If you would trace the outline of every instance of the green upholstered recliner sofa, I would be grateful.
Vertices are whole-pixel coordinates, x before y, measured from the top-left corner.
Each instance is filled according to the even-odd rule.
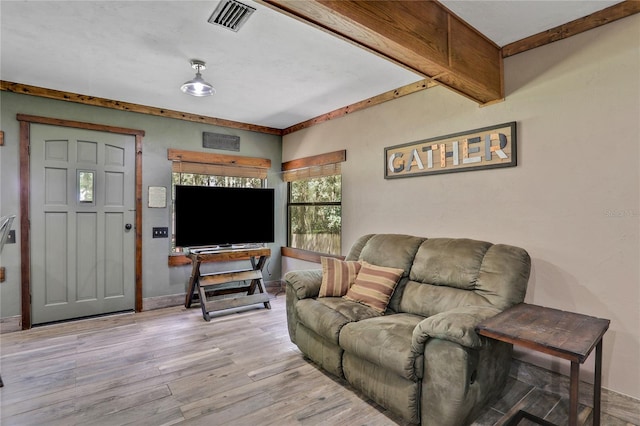
[[[412,423],[437,426],[462,425],[472,422],[487,403],[500,394],[506,382],[511,362],[512,346],[477,335],[474,328],[478,323],[524,300],[530,272],[530,257],[526,251],[517,247],[467,239],[435,238],[431,239],[397,234],[372,234],[359,237],[344,260],[363,261],[376,265],[403,269],[402,275],[384,313],[380,313],[363,304],[340,297],[318,297],[322,279],[322,270],[289,271],[285,276],[287,320],[290,337],[304,355],[328,372],[338,376],[382,406]]]

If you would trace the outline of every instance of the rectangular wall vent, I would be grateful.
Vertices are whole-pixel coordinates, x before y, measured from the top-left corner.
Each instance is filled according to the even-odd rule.
[[[240,151],[240,137],[238,136],[221,134],[217,133],[207,132],[203,132],[203,148],[217,149],[231,151]]]
[[[256,9],[234,0],[222,0],[208,20],[208,22],[216,25],[220,25],[233,31],[237,32],[250,16]]]

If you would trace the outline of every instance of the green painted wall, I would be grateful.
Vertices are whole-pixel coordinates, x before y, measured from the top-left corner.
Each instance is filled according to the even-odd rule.
[[[286,198],[286,184],[282,182],[280,170],[282,146],[280,136],[245,131],[135,113],[114,110],[5,92],[0,92],[0,129],[5,132],[5,145],[0,148],[0,215],[19,214],[19,125],[16,114],[26,114],[144,130],[143,151],[143,298],[185,293],[191,267],[167,267],[167,258],[170,248],[170,239],[151,239],[152,227],[171,226],[171,208],[147,208],[148,186],[163,186],[171,189],[171,163],[167,158],[167,148],[174,148],[206,152],[266,158],[271,159],[272,167],[268,174],[268,186],[276,189],[276,242],[271,245],[272,256],[265,270],[265,281],[280,280],[280,246],[286,244],[285,210]],[[6,245],[0,259],[0,265],[6,268],[6,281],[0,284],[0,318],[16,316],[21,314],[19,221],[17,217],[14,227],[18,244]],[[202,134],[206,131],[240,136],[240,152],[219,151],[202,148]],[[209,270],[220,270],[230,265],[208,265]]]

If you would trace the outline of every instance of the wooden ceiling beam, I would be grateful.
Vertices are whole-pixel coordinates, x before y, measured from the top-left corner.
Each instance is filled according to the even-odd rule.
[[[387,1],[337,0],[260,0],[266,5],[366,49],[451,89],[481,104],[492,103],[504,97],[502,57],[500,48],[487,38],[436,1],[419,1],[409,0]]]

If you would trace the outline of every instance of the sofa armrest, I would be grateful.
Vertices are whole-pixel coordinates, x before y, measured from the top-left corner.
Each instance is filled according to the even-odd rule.
[[[425,319],[418,323],[414,329],[412,339],[412,351],[423,354],[426,341],[430,338],[436,338],[450,341],[469,348],[480,348],[482,345],[482,341],[479,335],[475,332],[475,328],[481,321],[494,316],[501,312],[501,310],[493,307],[485,306],[464,306],[434,315]]]
[[[315,269],[313,270],[297,270],[286,273],[284,278],[288,288],[293,291],[293,293],[298,300],[308,298],[316,297],[319,293],[322,280],[322,269]]]
[[[290,340],[296,344],[296,331],[298,320],[296,308],[297,302],[302,299],[313,298],[318,295],[322,280],[322,269],[314,270],[301,270],[291,271],[285,274],[284,279],[286,283],[286,305],[287,323]]]

